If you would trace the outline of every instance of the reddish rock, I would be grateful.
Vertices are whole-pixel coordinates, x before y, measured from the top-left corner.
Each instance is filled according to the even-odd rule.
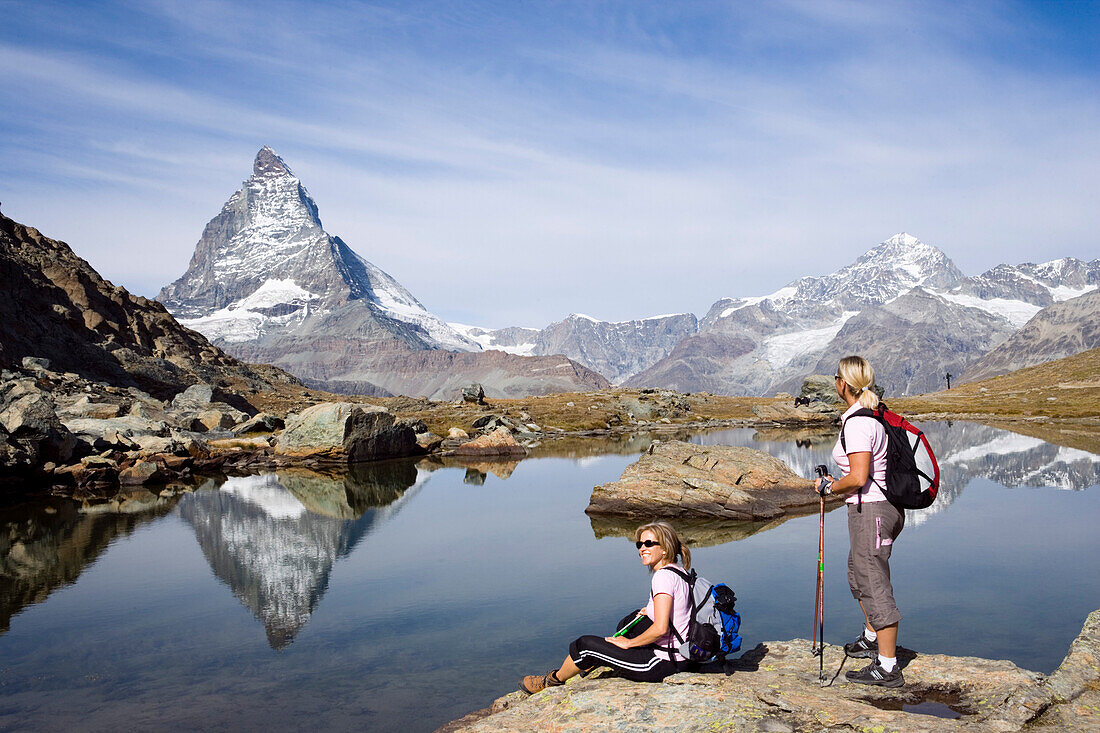
[[[455,454],[461,456],[504,456],[519,455],[524,456],[528,453],[523,446],[519,445],[509,431],[503,427],[498,427],[494,431],[458,446],[455,450]]]
[[[141,484],[152,483],[159,480],[163,480],[164,476],[159,467],[154,461],[139,461],[133,465],[120,471],[119,476],[119,482],[122,484]]]
[[[594,487],[587,510],[588,514],[677,518],[682,517],[704,517],[746,520],[774,519],[789,513],[805,513],[819,507],[819,498],[812,488],[812,481],[797,475],[782,461],[766,453],[748,448],[724,446],[702,446],[680,441],[653,443],[639,460],[627,467],[619,481]]]

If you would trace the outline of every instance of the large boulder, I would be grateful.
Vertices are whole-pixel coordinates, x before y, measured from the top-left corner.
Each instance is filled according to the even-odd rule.
[[[285,455],[308,456],[358,462],[413,455],[422,452],[417,444],[413,428],[406,423],[399,423],[392,413],[381,407],[364,403],[337,402],[319,404],[289,416],[276,448],[276,453]]]
[[[423,452],[416,440],[416,434],[410,424],[396,421],[395,416],[387,411],[354,409],[347,422],[343,445],[349,462],[353,463],[409,456]]]
[[[333,453],[343,454],[347,423],[354,410],[386,412],[384,408],[362,403],[338,402],[328,402],[312,406],[300,412],[289,415],[286,421],[286,426],[280,437],[276,452],[280,454],[301,455]]]
[[[800,396],[808,399],[812,402],[820,402],[839,405],[843,404],[836,391],[834,376],[820,375],[811,375],[804,380],[800,392]]]
[[[500,426],[491,432],[456,447],[454,453],[460,456],[524,456],[528,453],[523,446],[519,445],[507,428]]]
[[[742,447],[720,446],[702,446],[680,441],[656,442],[634,463],[627,467],[618,481],[594,487],[586,512],[590,514],[641,517],[713,517],[734,520],[760,520],[811,512],[819,506],[818,496],[812,489],[812,481],[797,475],[782,461],[764,452]]]
[[[208,384],[195,384],[188,387],[172,399],[172,407],[178,409],[198,409],[207,406],[213,399],[213,387]]]
[[[463,401],[478,404],[485,404],[485,393],[483,385],[479,383],[472,383],[462,389],[462,397]]]
[[[23,465],[36,466],[48,461],[65,462],[71,458],[76,444],[75,438],[58,417],[52,397],[23,380],[5,384],[0,396],[0,424],[6,433],[5,440],[9,447],[5,449],[5,460]]]

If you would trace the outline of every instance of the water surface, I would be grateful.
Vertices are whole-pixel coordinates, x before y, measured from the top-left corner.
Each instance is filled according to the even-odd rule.
[[[468,465],[396,462],[331,476],[298,471],[232,479],[177,497],[122,506],[134,513],[87,513],[69,501],[19,507],[0,513],[0,728],[16,730],[138,728],[255,729],[338,728],[428,730],[482,706],[513,688],[520,675],[545,671],[560,662],[571,639],[583,633],[609,633],[616,619],[645,603],[649,581],[628,538],[632,524],[590,520],[584,513],[592,485],[616,479],[648,441],[638,440],[620,453]],[[1057,666],[1088,612],[1100,606],[1100,457],[980,425],[926,425],[943,465],[945,489],[933,509],[911,515],[892,559],[897,599],[902,610],[901,643],[917,651],[1011,659],[1023,667],[1048,672]],[[695,565],[710,579],[727,581],[738,593],[746,650],[764,640],[811,636],[817,535],[817,515],[776,523],[696,527]],[[843,577],[848,540],[842,511],[826,517],[826,639],[839,644],[858,633],[861,618]],[[750,445],[776,454],[805,476],[829,458],[830,436],[735,430],[694,437],[697,442]]]

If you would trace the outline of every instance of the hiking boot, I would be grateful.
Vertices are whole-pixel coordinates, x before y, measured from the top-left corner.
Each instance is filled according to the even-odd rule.
[[[865,635],[861,633],[857,640],[844,644],[844,650],[847,656],[858,658],[873,658],[877,657],[878,647],[877,640],[873,641],[868,640]]]
[[[895,666],[894,671],[886,672],[876,659],[862,669],[846,671],[845,675],[848,680],[855,683],[882,686],[892,688],[900,687],[905,684],[903,675],[899,666]]]
[[[565,684],[557,678],[555,674],[556,670],[552,670],[543,675],[532,675],[524,676],[520,683],[519,688],[529,694],[533,694],[541,691],[549,687]]]

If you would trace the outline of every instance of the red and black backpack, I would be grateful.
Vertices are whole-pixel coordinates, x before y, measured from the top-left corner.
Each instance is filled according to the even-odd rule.
[[[924,433],[900,415],[889,410],[886,405],[881,403],[875,410],[861,408],[847,418],[860,416],[871,417],[879,421],[887,435],[887,453],[886,486],[880,487],[888,500],[900,509],[923,509],[931,505],[935,499],[939,488],[940,472],[936,458]],[[839,435],[842,448],[846,452],[843,424]]]

